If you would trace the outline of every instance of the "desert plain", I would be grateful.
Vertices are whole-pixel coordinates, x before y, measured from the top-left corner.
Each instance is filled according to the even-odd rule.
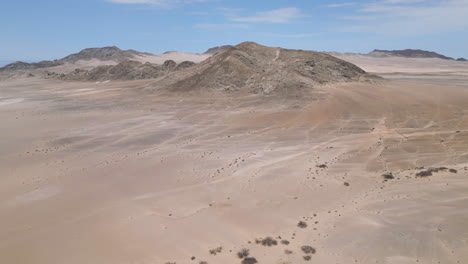
[[[383,81],[372,83],[334,83],[315,87],[307,98],[212,93],[208,91],[178,92],[169,93],[151,89],[154,80],[95,82],[77,82],[38,78],[0,80],[0,263],[27,264],[123,264],[206,263],[210,264],[251,263],[285,264],[290,263],[336,263],[427,264],[468,263],[468,63],[433,59],[371,58],[341,55],[366,71],[385,77]],[[244,249],[248,249],[249,257],[237,255]]]

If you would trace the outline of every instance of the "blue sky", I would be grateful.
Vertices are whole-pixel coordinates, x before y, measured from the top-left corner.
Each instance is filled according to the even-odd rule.
[[[357,52],[366,53],[374,49],[393,49],[416,48],[431,50],[453,57],[468,57],[468,0],[338,0],[334,1],[318,0],[271,0],[267,1],[239,0],[84,0],[77,1],[54,0],[6,0],[0,2],[0,63],[18,60],[31,61],[60,58],[85,48],[115,45],[121,48],[158,53],[170,50],[194,52],[203,52],[209,47],[227,44],[235,44],[248,40],[271,46],[324,51]]]

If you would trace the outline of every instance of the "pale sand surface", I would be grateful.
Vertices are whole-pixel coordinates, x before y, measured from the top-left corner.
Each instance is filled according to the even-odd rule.
[[[464,62],[440,59],[436,58],[415,58],[389,57],[381,58],[357,54],[335,53],[331,52],[330,54],[339,58],[355,64],[367,71],[380,74],[419,74],[434,75],[455,76],[460,75],[466,77],[468,76],[468,62]]]
[[[126,82],[96,83],[73,83],[29,78],[25,80],[0,81],[0,263],[39,264],[64,263],[70,264],[177,263],[242,263],[235,253],[246,247],[259,263],[467,263],[468,249],[468,88],[448,82],[443,85],[408,82],[395,80],[379,84],[343,84],[316,88],[322,99],[308,102],[259,97],[156,95],[144,90],[153,80]],[[441,172],[425,178],[415,178],[419,166],[456,168],[459,173]],[[267,237],[287,239],[291,244],[268,247],[255,244],[255,238]],[[312,245],[317,251],[309,262],[303,261],[302,245]],[[396,179],[384,182],[381,174],[392,171]],[[222,246],[222,252],[212,256],[208,250]],[[307,228],[296,227],[300,220],[307,222]],[[285,249],[291,250],[293,254],[284,254]],[[317,168],[321,164],[327,164],[327,168]]]

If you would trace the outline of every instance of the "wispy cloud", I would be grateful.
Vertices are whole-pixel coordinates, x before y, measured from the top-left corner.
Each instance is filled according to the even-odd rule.
[[[230,20],[240,22],[247,22],[251,23],[255,22],[268,23],[287,23],[292,21],[292,20],[301,16],[301,13],[299,9],[294,7],[287,8],[282,8],[268,11],[258,12],[251,16],[239,17],[231,17]]]
[[[348,2],[344,3],[339,3],[325,5],[327,6],[325,7],[336,8],[349,6],[353,6],[357,4],[356,2]]]
[[[322,34],[318,33],[305,33],[291,34],[287,34],[269,33],[268,33],[261,34],[266,37],[283,38],[303,38],[314,37]]]
[[[238,12],[243,11],[246,9],[244,8],[235,8],[223,7],[220,7],[216,8],[216,10],[224,12]]]
[[[468,0],[446,0],[442,1],[428,0],[383,0],[367,4],[356,11],[355,16],[348,16],[347,19],[356,20],[355,24],[342,28],[346,31],[357,32],[368,32],[377,34],[396,35],[410,35],[433,34],[462,31],[468,29],[468,19],[466,19],[468,12]],[[366,20],[373,20],[372,23],[363,22]],[[361,24],[359,20],[363,21]]]
[[[249,28],[249,25],[245,24],[229,23],[220,24],[212,23],[201,23],[197,24],[194,24],[193,26],[194,28],[205,29],[218,30],[223,29],[234,28],[241,29],[245,29]]]

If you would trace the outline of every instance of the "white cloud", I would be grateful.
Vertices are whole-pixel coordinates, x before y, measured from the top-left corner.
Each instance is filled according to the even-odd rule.
[[[326,5],[326,7],[335,8],[341,7],[352,6],[358,4],[355,2],[348,2],[344,3],[340,3],[330,4]]]
[[[284,8],[267,11],[261,12],[256,12],[253,16],[237,17],[233,17],[229,18],[233,21],[242,22],[252,22],[275,23],[287,23],[296,18],[301,16],[301,13],[299,9],[294,7],[290,7],[288,8]]]
[[[342,29],[353,32],[367,32],[379,34],[394,35],[418,35],[444,33],[462,31],[468,29],[468,21],[467,17],[468,11],[468,0],[446,0],[442,1],[420,0],[384,0],[373,2],[364,6],[356,12],[356,16],[348,16],[347,19],[354,19],[356,23]],[[367,19],[372,21],[372,23],[363,22]],[[363,21],[361,24],[359,20]]]

